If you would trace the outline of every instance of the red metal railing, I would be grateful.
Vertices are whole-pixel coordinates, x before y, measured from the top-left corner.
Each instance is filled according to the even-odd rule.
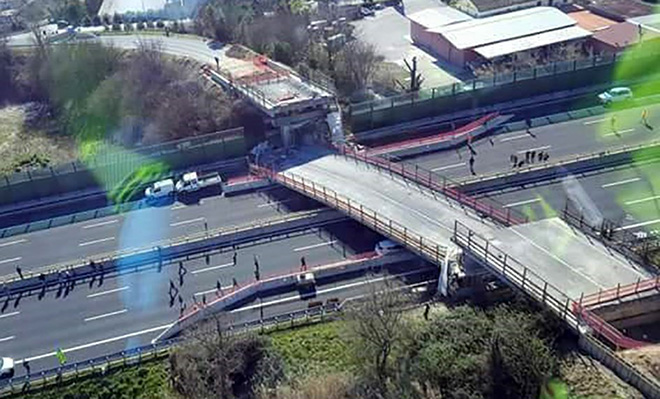
[[[396,163],[381,157],[374,157],[356,152],[349,148],[342,147],[338,149],[342,155],[376,166],[390,173],[394,173],[398,175],[444,195],[449,198],[469,207],[499,223],[508,226],[526,223],[528,222],[527,216],[505,207],[501,204],[491,199],[477,199],[458,190],[460,184],[449,179],[443,176],[415,165],[402,162]]]
[[[579,304],[583,307],[589,309],[600,304],[609,302],[646,292],[655,290],[660,293],[660,276],[659,276],[644,280],[638,279],[637,282],[626,285],[617,285],[616,287],[605,290],[600,290],[596,293],[585,296],[581,298]]]

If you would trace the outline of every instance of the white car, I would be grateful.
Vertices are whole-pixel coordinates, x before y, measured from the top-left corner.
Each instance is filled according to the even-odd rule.
[[[145,190],[145,197],[149,200],[155,200],[168,197],[174,196],[175,192],[175,184],[173,179],[167,179],[156,182]]]
[[[602,104],[606,105],[610,104],[624,101],[629,100],[633,98],[633,94],[631,89],[626,87],[616,87],[602,93],[598,95],[598,98]]]
[[[3,378],[12,378],[14,375],[15,370],[14,367],[14,361],[12,358],[4,357],[0,357],[0,379]]]
[[[387,239],[389,240],[384,240],[377,243],[374,249],[377,254],[381,256],[397,252],[403,250],[403,246],[397,242]]]

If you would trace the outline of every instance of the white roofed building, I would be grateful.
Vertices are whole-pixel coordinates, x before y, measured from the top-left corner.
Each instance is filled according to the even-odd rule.
[[[436,55],[453,64],[463,66],[471,62],[487,61],[521,52],[557,44],[577,41],[590,37],[593,33],[578,26],[576,21],[558,9],[551,7],[536,7],[474,20],[465,14],[452,14],[450,19],[444,15],[438,18],[435,25],[431,14],[423,15],[411,15],[411,38],[420,46],[429,50]],[[418,32],[423,22],[427,29],[422,33]]]

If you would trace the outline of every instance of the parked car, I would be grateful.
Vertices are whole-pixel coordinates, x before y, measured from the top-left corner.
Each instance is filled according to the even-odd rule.
[[[377,243],[374,249],[377,254],[381,256],[387,255],[393,253],[403,250],[403,246],[397,242],[387,239]]]
[[[0,379],[5,378],[12,378],[14,375],[15,370],[14,367],[14,361],[12,358],[4,357],[0,357]]]
[[[633,98],[633,94],[631,89],[627,87],[616,87],[602,93],[598,95],[598,98],[602,104],[606,105],[610,104],[624,101],[629,100]]]
[[[369,16],[373,16],[375,15],[375,11],[366,7],[361,7],[360,10],[360,14],[365,17]]]

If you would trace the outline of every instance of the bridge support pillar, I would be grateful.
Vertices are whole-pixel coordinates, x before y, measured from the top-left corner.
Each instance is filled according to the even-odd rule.
[[[280,127],[280,131],[282,142],[284,147],[287,148],[291,147],[294,143],[294,139],[292,135],[291,128],[292,127],[288,125],[284,125]]]

